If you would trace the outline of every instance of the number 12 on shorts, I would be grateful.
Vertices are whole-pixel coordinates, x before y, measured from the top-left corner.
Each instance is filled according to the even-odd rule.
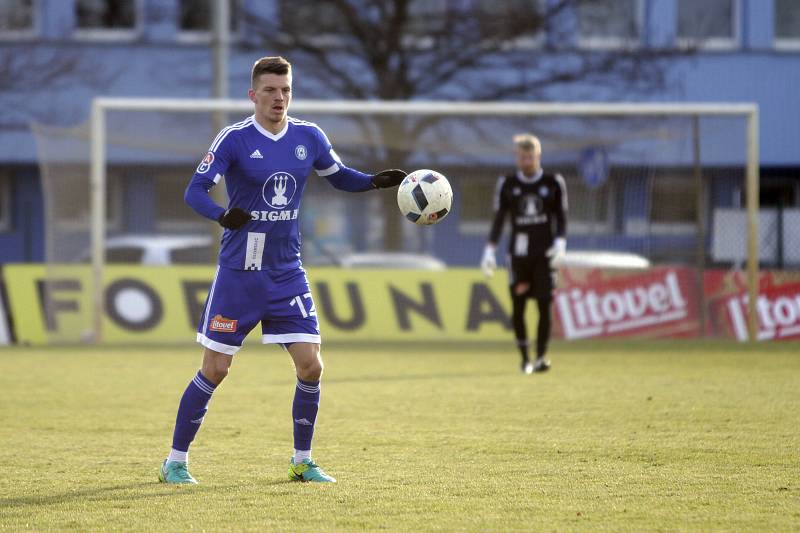
[[[311,293],[309,292],[301,296],[299,295],[290,300],[289,303],[290,306],[297,306],[303,318],[307,318],[310,316],[315,316],[317,315],[314,303],[312,299]],[[303,299],[308,299],[310,303],[310,307],[307,311]]]

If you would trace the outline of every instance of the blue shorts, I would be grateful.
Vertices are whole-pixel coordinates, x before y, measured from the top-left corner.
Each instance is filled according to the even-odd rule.
[[[305,272],[302,268],[277,274],[262,270],[235,270],[219,265],[208,294],[198,329],[197,341],[204,346],[213,350],[232,355],[238,351],[249,332],[260,322],[262,330],[262,340],[264,344],[272,343],[287,344],[298,342],[321,343],[316,311]]]

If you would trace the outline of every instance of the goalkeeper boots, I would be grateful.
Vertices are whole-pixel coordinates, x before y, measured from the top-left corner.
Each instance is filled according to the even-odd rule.
[[[531,362],[531,361],[527,359],[523,361],[522,360],[521,368],[521,372],[524,374],[532,374],[534,370],[534,366]]]
[[[163,483],[172,484],[196,484],[198,483],[191,475],[188,471],[188,466],[186,462],[174,461],[165,460],[160,469],[159,474],[159,481]]]
[[[537,357],[536,361],[533,367],[533,372],[544,372],[550,369],[550,361],[541,356],[542,357]]]
[[[292,457],[289,469],[288,476],[290,480],[303,482],[325,482],[336,483],[336,479],[328,475],[315,463],[310,459],[305,459],[297,465]]]

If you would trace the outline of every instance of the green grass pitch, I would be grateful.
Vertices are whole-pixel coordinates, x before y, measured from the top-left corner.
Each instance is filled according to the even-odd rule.
[[[507,345],[400,344],[377,346],[323,346],[326,368],[313,457],[340,482],[335,485],[298,484],[285,479],[291,448],[290,408],[294,385],[290,359],[279,348],[250,345],[237,355],[230,376],[216,393],[192,451],[190,469],[201,484],[190,488],[157,484],[157,468],[167,452],[179,396],[199,365],[199,346],[123,348],[5,348],[0,351],[0,531],[323,531],[330,530],[459,531],[682,530],[783,531],[800,529],[800,345],[789,343],[746,345],[706,342],[603,342],[557,343],[552,350],[553,371],[542,375],[522,376],[510,338]]]

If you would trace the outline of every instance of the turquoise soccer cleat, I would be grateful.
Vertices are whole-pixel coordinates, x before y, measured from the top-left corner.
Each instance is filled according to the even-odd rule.
[[[336,479],[328,475],[315,463],[310,459],[306,459],[297,465],[292,457],[290,464],[288,475],[290,480],[304,482],[325,482],[336,483]]]
[[[178,461],[166,461],[161,465],[159,473],[159,481],[163,483],[172,484],[198,484],[197,480],[193,478],[189,472],[187,463]]]

